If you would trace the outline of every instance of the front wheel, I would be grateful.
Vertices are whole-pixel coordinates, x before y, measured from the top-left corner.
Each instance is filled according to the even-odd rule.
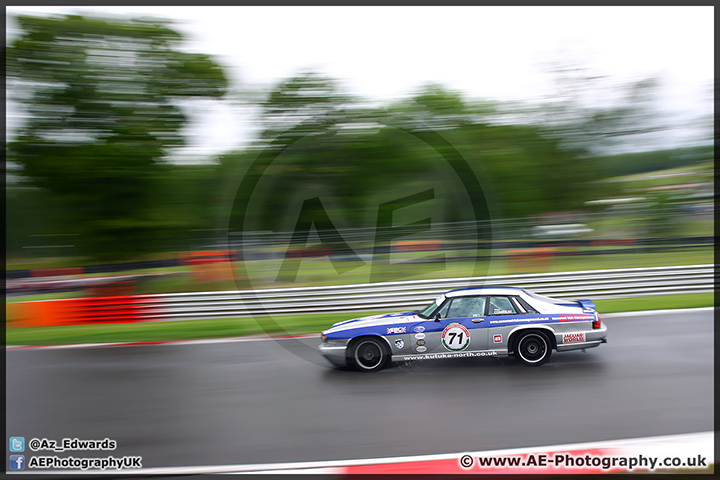
[[[386,352],[386,350],[380,339],[368,338],[363,338],[356,342],[352,348],[350,358],[352,365],[358,370],[366,372],[373,372],[382,369],[386,364],[389,357]]]
[[[529,332],[522,335],[517,342],[515,349],[515,356],[524,364],[528,366],[539,366],[545,363],[549,359],[552,352],[552,348],[550,342],[544,334],[537,332]]]

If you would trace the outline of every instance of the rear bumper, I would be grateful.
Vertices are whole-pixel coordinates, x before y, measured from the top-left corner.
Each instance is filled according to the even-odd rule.
[[[580,342],[569,344],[557,344],[557,351],[559,352],[591,348],[596,347],[603,343],[607,343],[607,339],[601,339],[601,340],[589,342]]]
[[[318,348],[319,348],[321,354],[333,365],[341,367],[346,366],[347,362],[346,359],[346,354],[347,346],[331,346],[324,344],[320,344]]]
[[[556,335],[557,347],[557,351],[560,352],[574,350],[591,348],[596,347],[604,343],[607,343],[607,327],[603,324],[601,324],[601,328],[585,332],[585,342],[562,343],[562,334]]]

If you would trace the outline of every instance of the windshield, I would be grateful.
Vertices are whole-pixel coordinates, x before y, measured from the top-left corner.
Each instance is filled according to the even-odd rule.
[[[444,295],[440,295],[440,296],[436,298],[434,302],[418,312],[417,315],[422,318],[426,319],[430,318],[430,316],[434,311],[437,307],[443,303],[445,299]]]

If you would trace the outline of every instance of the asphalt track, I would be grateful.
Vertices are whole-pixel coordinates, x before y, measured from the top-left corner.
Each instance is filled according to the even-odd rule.
[[[502,449],[707,431],[713,429],[713,312],[706,310],[607,318],[609,343],[585,352],[554,353],[550,362],[541,368],[526,368],[514,359],[474,358],[416,362],[369,374],[332,369],[315,351],[316,339],[293,339],[216,343],[45,350],[7,350],[7,436],[38,438],[116,439],[118,446],[113,452],[73,452],[74,457],[141,455],[143,467],[169,467],[337,460]]]

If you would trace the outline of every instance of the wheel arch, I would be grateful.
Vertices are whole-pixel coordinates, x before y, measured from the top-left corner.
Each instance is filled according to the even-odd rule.
[[[385,354],[392,355],[392,347],[388,339],[381,335],[374,333],[363,333],[352,338],[348,341],[346,351],[346,357],[350,357],[353,347],[360,341],[365,338],[383,339],[382,344],[386,350]]]
[[[511,331],[508,337],[508,354],[514,353],[516,344],[522,334],[532,331],[538,331],[545,334],[549,341],[551,349],[557,350],[557,344],[554,330],[546,326],[536,326],[521,326],[516,328]]]

